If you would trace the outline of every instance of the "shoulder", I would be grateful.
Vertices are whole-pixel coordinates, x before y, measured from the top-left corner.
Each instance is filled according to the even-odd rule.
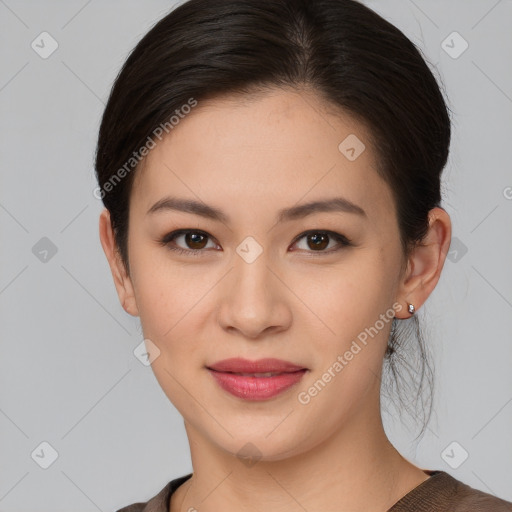
[[[388,512],[490,512],[512,512],[512,502],[506,501],[488,493],[473,488],[443,471],[426,471],[432,476],[411,491],[395,504]]]
[[[136,503],[129,505],[117,510],[116,512],[142,512],[147,503],[148,502],[138,502],[140,503]]]
[[[154,496],[146,502],[139,502],[128,505],[116,511],[117,512],[168,512],[168,506],[170,493],[169,490],[170,483],[168,483],[158,494]]]
[[[175,479],[166,484],[158,493],[147,501],[134,503],[117,510],[116,512],[168,512],[171,495],[178,487],[192,476],[192,473]]]
[[[451,509],[454,512],[482,512],[486,511],[501,512],[512,512],[512,502],[506,501],[488,493],[475,489],[452,477],[454,484],[454,491]]]

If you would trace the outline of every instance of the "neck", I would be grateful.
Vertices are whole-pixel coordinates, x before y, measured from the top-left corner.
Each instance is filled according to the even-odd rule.
[[[253,512],[270,509],[277,512],[295,510],[330,510],[360,512],[371,510],[385,512],[398,500],[428,477],[424,472],[403,458],[392,445],[385,434],[380,415],[376,418],[345,425],[320,444],[296,455],[278,460],[259,460],[252,465],[221,449],[202,436],[189,424],[185,424],[190,443],[194,475],[176,491],[171,502],[171,512],[184,511],[196,509],[202,512],[247,510]]]

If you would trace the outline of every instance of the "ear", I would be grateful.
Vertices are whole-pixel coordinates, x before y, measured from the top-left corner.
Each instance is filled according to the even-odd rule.
[[[406,303],[402,310],[396,314],[396,318],[407,318],[411,316],[407,308],[407,303],[414,304],[416,311],[425,302],[437,284],[448,252],[451,240],[451,222],[448,213],[440,207],[436,207],[429,211],[429,228],[426,236],[422,242],[414,249],[409,257],[407,268],[397,293],[398,300]]]
[[[139,315],[135,299],[135,295],[130,276],[127,274],[126,269],[123,263],[117,246],[115,240],[111,222],[110,213],[106,208],[100,213],[99,224],[99,231],[100,241],[108,261],[121,305],[126,312],[133,316]]]

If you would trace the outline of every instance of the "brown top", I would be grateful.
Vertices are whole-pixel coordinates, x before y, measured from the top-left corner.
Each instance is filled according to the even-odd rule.
[[[387,512],[512,512],[512,502],[506,501],[489,494],[473,488],[461,482],[442,470],[424,470],[430,477],[409,492],[390,508]],[[155,496],[148,501],[132,504],[121,509],[116,512],[169,512],[169,507],[171,495],[178,487],[192,476],[192,472],[182,477],[172,480]]]

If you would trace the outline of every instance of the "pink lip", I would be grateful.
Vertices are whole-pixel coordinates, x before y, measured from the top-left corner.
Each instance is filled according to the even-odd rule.
[[[274,397],[297,383],[301,380],[307,369],[286,361],[270,358],[253,361],[237,358],[232,358],[215,363],[207,368],[221,388],[237,397],[252,401],[264,400]],[[266,373],[268,372],[277,373],[277,375],[268,377],[244,376],[236,373]]]
[[[253,361],[241,358],[232,358],[219,361],[206,367],[220,372],[243,373],[267,373],[265,372],[287,373],[305,369],[305,367],[296,365],[290,362],[273,358],[266,358]]]

